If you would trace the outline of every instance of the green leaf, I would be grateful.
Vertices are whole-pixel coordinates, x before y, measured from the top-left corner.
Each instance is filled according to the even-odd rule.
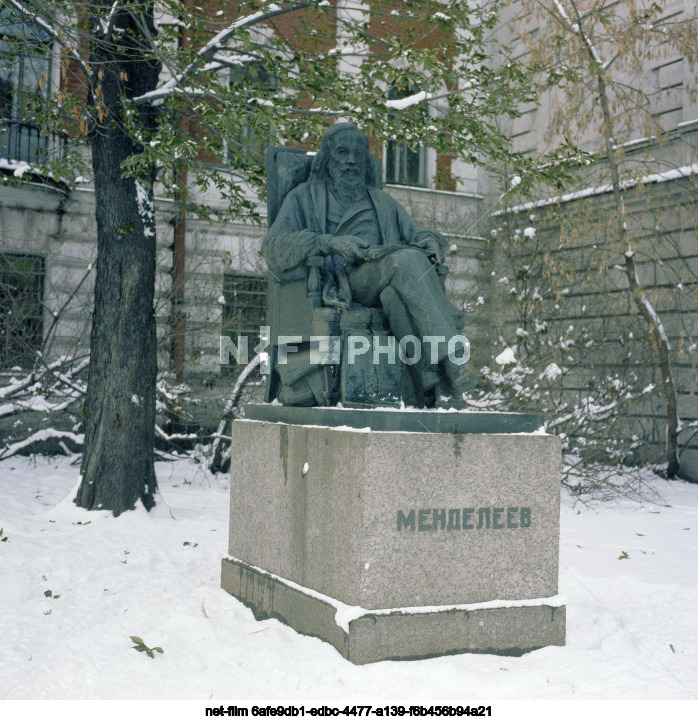
[[[161,647],[157,647],[149,648],[140,637],[136,636],[130,636],[130,638],[135,645],[131,647],[140,652],[144,653],[154,660],[155,657],[152,651],[156,651],[162,655],[164,652]]]

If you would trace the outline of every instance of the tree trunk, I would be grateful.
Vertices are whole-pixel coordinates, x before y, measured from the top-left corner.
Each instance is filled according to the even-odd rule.
[[[112,510],[116,515],[133,508],[139,499],[148,510],[153,506],[157,488],[153,454],[157,365],[155,320],[153,307],[156,259],[156,243],[152,199],[152,173],[142,183],[122,176],[122,163],[142,149],[123,130],[124,100],[154,89],[159,73],[159,66],[144,56],[139,29],[132,16],[123,11],[114,24],[118,29],[107,42],[94,42],[91,48],[91,64],[94,69],[90,91],[95,114],[95,128],[92,147],[97,229],[97,253],[94,309],[91,333],[91,356],[86,407],[85,449],[82,464],[82,480],[75,503],[84,508]],[[94,17],[106,17],[113,3],[93,0],[90,7]],[[154,33],[151,5],[131,8],[131,13],[138,13]],[[146,109],[141,116],[147,130],[150,120]]]
[[[663,326],[659,317],[647,298],[642,287],[638,281],[634,260],[634,255],[628,251],[625,255],[625,268],[633,301],[636,308],[647,324],[658,355],[662,382],[663,393],[667,409],[666,446],[667,467],[666,476],[671,479],[675,478],[681,469],[678,456],[678,441],[679,425],[676,393],[670,358],[670,344]]]

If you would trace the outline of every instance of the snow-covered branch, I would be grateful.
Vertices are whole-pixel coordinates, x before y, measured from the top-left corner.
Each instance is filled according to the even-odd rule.
[[[12,380],[4,387],[0,388],[0,400],[13,397],[35,384],[36,380],[36,373],[32,373],[21,380]],[[60,367],[66,362],[66,358],[60,358],[46,367],[46,370],[50,372]]]
[[[582,29],[579,23],[572,20],[565,10],[560,0],[553,0],[555,6],[562,21],[567,26],[571,33],[578,35],[596,64],[604,70],[610,65],[610,61],[603,62],[595,46],[587,35]]]
[[[106,16],[99,18],[98,23],[104,37],[108,38],[111,34],[114,28],[114,24],[117,16],[117,11],[121,5],[121,0],[114,0],[112,6]]]
[[[0,452],[0,459],[8,458],[33,445],[46,447],[52,440],[54,446],[60,447],[67,456],[81,448],[84,442],[84,435],[50,428],[37,431],[27,438],[23,440],[9,445]],[[65,446],[66,442],[69,442],[72,448]]]
[[[49,364],[43,363],[45,369],[41,371],[41,380],[36,379],[39,374],[36,369],[20,380],[13,378],[8,385],[0,389],[0,401],[8,401],[0,404],[0,419],[28,412],[53,413],[65,411],[72,404],[83,399],[86,392],[86,385],[75,377],[86,368],[90,358],[79,359],[62,357]]]
[[[324,2],[299,2],[282,7],[276,4],[270,4],[266,10],[256,12],[240,18],[217,34],[199,50],[196,57],[188,66],[168,80],[161,86],[134,99],[135,104],[156,103],[164,99],[190,77],[194,73],[202,69],[214,56],[224,46],[241,30],[249,28],[278,16],[290,13],[300,9],[316,6],[325,6]]]
[[[666,443],[668,464],[667,473],[668,477],[673,478],[678,471],[680,466],[677,453],[678,445],[678,435],[680,428],[680,421],[678,417],[678,404],[670,358],[671,346],[665,329],[659,316],[647,297],[639,281],[632,250],[629,248],[625,253],[625,269],[633,299],[638,310],[647,323],[656,346],[663,383],[663,393],[667,407]]]
[[[425,91],[421,91],[417,93],[400,99],[391,99],[386,101],[386,107],[390,109],[399,110],[403,110],[407,108],[429,100],[433,99],[434,95]]]
[[[213,438],[214,438],[211,450],[211,468],[218,468],[221,461],[222,441],[228,441],[231,437],[224,433],[227,425],[228,425],[232,416],[233,410],[239,402],[243,387],[248,380],[253,371],[261,364],[262,359],[262,355],[256,355],[242,371],[235,384],[224,410],[222,419]]]

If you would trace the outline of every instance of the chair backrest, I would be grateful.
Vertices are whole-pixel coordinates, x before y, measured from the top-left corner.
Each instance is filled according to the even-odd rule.
[[[308,179],[314,153],[296,149],[281,147],[269,147],[266,152],[266,177],[268,225],[270,227],[275,219],[286,195],[295,187]]]
[[[267,221],[268,227],[273,223],[286,195],[294,188],[308,179],[311,165],[315,153],[301,150],[283,147],[269,147],[266,152]],[[378,180],[378,187],[382,189],[382,167],[380,159],[371,158],[374,165],[375,175]]]

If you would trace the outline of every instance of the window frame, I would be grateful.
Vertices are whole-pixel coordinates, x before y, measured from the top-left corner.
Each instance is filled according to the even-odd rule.
[[[7,79],[5,101],[0,106],[0,156],[7,159],[35,163],[46,162],[52,149],[51,135],[42,135],[39,127],[23,121],[28,94],[32,94],[44,102],[48,100],[53,86],[54,62],[53,42],[48,33],[30,18],[20,17],[16,11],[5,9],[0,12],[0,70]],[[38,62],[38,67],[33,70],[35,88],[27,82],[32,66]],[[43,87],[40,80],[44,76]]]
[[[44,256],[24,253],[2,252],[0,256],[0,370],[6,371],[16,366],[27,368],[33,365],[36,359],[36,352],[41,349],[44,338],[44,296],[46,277],[46,261]],[[32,312],[25,317],[20,319],[20,323],[25,326],[23,331],[20,325],[20,337],[11,341],[3,334],[16,332],[8,319],[16,312],[22,300],[17,293],[15,298],[10,297],[10,302],[5,305],[6,288],[11,288],[10,295],[16,290],[31,298]],[[34,267],[30,272],[3,267],[8,259],[14,259],[18,261],[34,261]],[[12,289],[11,275],[32,278],[22,289],[19,283]]]
[[[416,149],[411,149],[408,143],[389,140],[384,149],[385,183],[391,185],[399,185],[407,187],[429,188],[428,175],[428,159],[429,149],[421,143],[417,144]],[[394,83],[388,92],[388,98],[392,100],[401,99],[419,92],[419,86],[406,83],[401,87]],[[409,165],[411,161],[416,155],[416,177],[410,177]],[[392,111],[391,116],[396,118],[400,116],[400,111]]]
[[[389,141],[385,151],[386,184],[423,188],[428,187],[427,176],[427,157],[428,149],[420,143],[416,150],[412,150],[407,143],[397,143],[393,141]],[[410,156],[417,155],[417,179],[413,180],[409,176],[409,171],[404,170],[411,160]]]

